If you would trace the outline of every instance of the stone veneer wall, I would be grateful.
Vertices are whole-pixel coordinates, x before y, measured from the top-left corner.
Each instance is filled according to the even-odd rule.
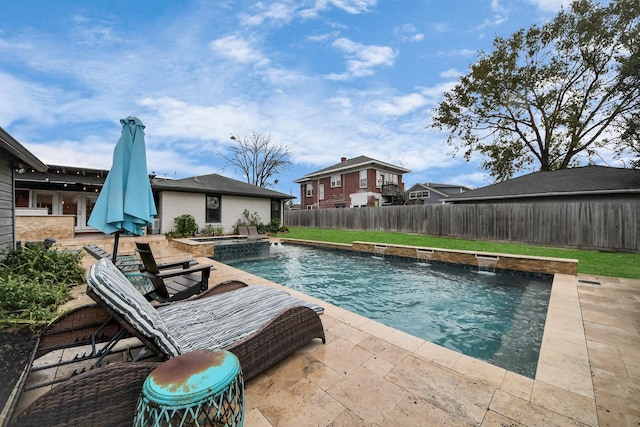
[[[326,242],[307,241],[303,240],[282,238],[281,241],[322,247],[365,252],[380,255],[395,256],[441,262],[462,264],[481,267],[485,266],[499,269],[548,274],[558,273],[562,274],[577,275],[578,260],[572,259],[527,256],[508,254],[455,250],[399,245],[364,242],[354,242],[352,245]]]
[[[170,245],[185,252],[189,252],[195,257],[214,257],[214,246],[213,242],[197,242],[193,240],[189,239],[172,239]]]
[[[15,216],[15,223],[16,240],[22,242],[41,241],[47,238],[52,238],[58,240],[69,239],[73,239],[75,231],[74,221],[74,217],[69,215],[48,215],[46,216]]]

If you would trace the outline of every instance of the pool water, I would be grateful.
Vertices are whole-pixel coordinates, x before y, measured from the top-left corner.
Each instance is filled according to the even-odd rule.
[[[551,281],[523,275],[478,271],[467,268],[435,263],[431,264],[395,258],[382,258],[364,254],[285,244],[267,258],[226,262],[234,267],[304,293],[421,338],[534,379],[551,289]]]

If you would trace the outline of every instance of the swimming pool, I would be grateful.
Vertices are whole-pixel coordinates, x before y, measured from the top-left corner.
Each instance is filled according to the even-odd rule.
[[[377,257],[366,254],[293,245],[284,245],[267,258],[227,261],[232,266],[315,297],[432,342],[534,379],[550,295],[551,281],[530,276],[484,272],[456,266]]]

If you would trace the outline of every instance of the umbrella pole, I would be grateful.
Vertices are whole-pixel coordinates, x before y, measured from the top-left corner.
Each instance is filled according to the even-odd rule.
[[[117,251],[119,242],[120,232],[120,231],[115,232],[114,245],[112,261],[115,265],[117,258]]]

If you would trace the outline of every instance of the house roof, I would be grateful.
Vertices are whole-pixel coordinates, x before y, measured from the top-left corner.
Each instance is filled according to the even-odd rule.
[[[41,172],[45,172],[48,167],[9,134],[4,129],[0,127],[0,148],[2,148],[20,161],[25,163],[32,168]]]
[[[626,169],[592,165],[590,166],[551,171],[537,172],[511,179],[495,184],[466,192],[448,199],[448,201],[459,201],[527,198],[557,196],[595,195],[602,194],[624,194],[635,193],[640,194],[640,169]]]
[[[324,176],[327,176],[337,172],[360,169],[365,166],[377,167],[401,174],[410,172],[410,170],[405,168],[387,163],[365,156],[360,156],[350,159],[343,158],[341,162],[320,170],[308,174],[301,178],[294,181],[295,183],[299,183]]]
[[[213,193],[248,196],[265,198],[286,199],[293,199],[294,197],[280,192],[249,184],[233,179],[216,174],[208,174],[210,175],[199,176],[175,180],[155,177],[151,182],[153,190],[160,190],[184,192]]]
[[[460,189],[466,191],[471,190],[471,188],[466,186],[436,183],[427,183],[418,183],[413,185],[407,192],[410,192],[424,190],[428,190],[442,196],[448,198],[452,195],[442,190],[449,189]]]

